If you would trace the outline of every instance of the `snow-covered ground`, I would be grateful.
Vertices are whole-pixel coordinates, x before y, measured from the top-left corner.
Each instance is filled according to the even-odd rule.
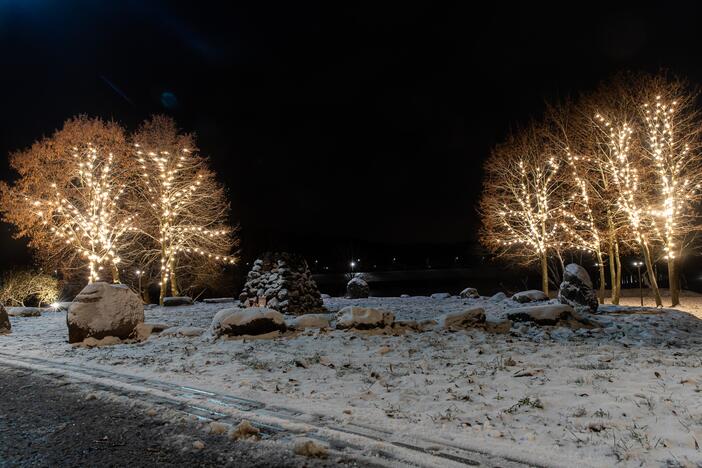
[[[606,306],[597,318],[604,328],[572,330],[560,327],[535,327],[518,324],[507,334],[491,334],[481,330],[412,332],[397,336],[349,331],[313,330],[262,340],[213,340],[207,332],[201,336],[153,335],[145,342],[89,349],[68,345],[65,312],[46,313],[40,317],[12,317],[13,334],[0,337],[0,352],[79,363],[205,388],[337,418],[340,423],[349,422],[378,426],[400,435],[429,434],[438,439],[482,447],[498,453],[525,453],[547,465],[610,466],[618,462],[623,466],[702,466],[702,296],[683,297],[683,308],[691,313],[666,309]],[[440,314],[482,305],[490,319],[500,318],[517,304],[510,300],[411,297],[407,298],[325,299],[325,306],[333,312],[347,305],[378,307],[394,312],[398,320],[436,319]],[[196,304],[192,306],[147,309],[146,320],[177,326],[208,328],[216,312],[234,304]],[[636,305],[638,298],[624,298],[626,304]]]

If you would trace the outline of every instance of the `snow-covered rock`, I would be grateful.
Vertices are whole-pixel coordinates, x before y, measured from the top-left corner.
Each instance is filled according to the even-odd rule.
[[[337,315],[337,320],[336,327],[339,329],[355,329],[362,330],[378,328],[383,328],[391,325],[394,321],[394,313],[387,311],[378,309],[353,306],[347,306],[340,310]]]
[[[555,325],[561,322],[569,320],[573,318],[574,310],[571,306],[564,304],[546,304],[544,305],[522,307],[513,309],[507,313],[509,319],[518,322],[533,322],[539,325]]]
[[[306,314],[297,317],[291,320],[289,324],[290,328],[298,329],[315,328],[330,328],[330,319],[328,315],[324,314]]]
[[[226,335],[232,336],[251,335],[260,335],[269,333],[275,331],[286,331],[286,326],[283,315],[276,310],[262,307],[252,307],[248,308],[230,308],[219,311],[214,317],[212,323],[212,332],[215,337]]]
[[[532,302],[545,301],[549,299],[547,295],[543,291],[539,290],[529,290],[523,291],[517,293],[512,296],[512,300],[513,300],[519,303],[527,303]]]
[[[328,294],[321,294],[321,298],[324,299],[329,299],[332,297]]]
[[[191,297],[187,296],[175,296],[173,297],[164,297],[163,302],[163,306],[169,307],[174,306],[182,306],[193,305],[193,301]]]
[[[367,298],[369,295],[369,286],[366,281],[359,277],[354,277],[347,283],[346,292],[346,297],[354,299],[363,298]]]
[[[11,332],[11,324],[7,313],[4,307],[0,303],[0,335],[7,334]]]
[[[461,298],[478,298],[480,297],[478,292],[476,288],[469,287],[462,290],[459,294]]]
[[[7,307],[6,310],[8,315],[14,317],[37,317],[41,316],[44,309],[37,307]]]
[[[407,294],[401,294],[400,297],[401,298],[405,299],[406,298],[410,298],[411,296]]]
[[[235,302],[235,298],[231,297],[225,297],[221,298],[207,298],[203,300],[204,303],[211,304],[227,303],[231,303]]]
[[[103,282],[89,284],[76,296],[67,313],[67,322],[69,337],[69,343],[81,342],[87,338],[94,338],[98,340],[110,336],[122,339],[127,339],[135,336],[137,324],[144,322],[144,313],[142,301],[128,286],[121,284],[110,284]]]
[[[559,301],[563,304],[568,304],[578,311],[585,312],[596,313],[599,305],[597,295],[593,288],[593,285],[588,273],[582,266],[572,263],[565,267],[563,281],[560,286],[558,297]]]
[[[444,329],[453,330],[471,328],[482,325],[486,319],[484,308],[476,307],[460,312],[453,312],[442,315],[438,320],[439,326]]]
[[[433,299],[447,299],[451,297],[451,294],[446,292],[441,292],[443,293],[434,293],[429,296]]]
[[[500,302],[508,298],[504,292],[499,292],[488,299],[492,302]]]

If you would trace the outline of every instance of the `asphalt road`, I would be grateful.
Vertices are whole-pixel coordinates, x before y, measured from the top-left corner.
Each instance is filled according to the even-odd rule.
[[[159,416],[156,410],[124,403],[90,393],[88,384],[37,374],[27,369],[0,364],[0,467],[129,466],[237,466],[284,467],[358,465],[353,460],[332,456],[327,461],[295,455],[288,445],[230,440],[227,436],[207,434],[197,423]],[[198,449],[192,445],[196,441],[203,441],[204,449]]]

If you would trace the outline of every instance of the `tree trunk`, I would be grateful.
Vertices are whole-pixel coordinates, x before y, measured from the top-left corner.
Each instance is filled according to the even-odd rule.
[[[679,285],[677,275],[677,269],[675,265],[675,259],[668,256],[668,271],[669,287],[671,299],[671,306],[676,306],[680,304],[679,297]]]
[[[646,266],[647,274],[648,274],[652,292],[653,292],[657,308],[662,306],[662,301],[659,290],[656,277],[654,270],[650,252],[649,248],[645,239],[641,243],[642,250],[644,255],[644,259]]]
[[[175,260],[176,259],[172,258],[169,265],[170,284],[171,288],[171,294],[174,296],[180,296],[180,291],[176,279],[175,264]]]
[[[613,304],[618,305],[620,301],[621,291],[622,268],[619,247],[618,242],[615,238],[614,245],[615,256],[616,276],[616,284],[615,282],[616,289],[616,293],[613,299]]]
[[[604,265],[601,251],[598,249],[596,253],[598,263],[599,275],[599,295],[600,303],[604,305],[605,297],[605,267]]]
[[[159,305],[163,306],[164,301],[164,297],[166,297],[168,281],[168,276],[165,269],[162,269],[161,272],[159,299]]]
[[[549,291],[548,268],[548,260],[545,252],[541,254],[541,264],[542,286],[542,290],[547,296]]]
[[[115,283],[120,283],[119,271],[115,264],[113,263],[111,264],[112,276],[112,282]]]

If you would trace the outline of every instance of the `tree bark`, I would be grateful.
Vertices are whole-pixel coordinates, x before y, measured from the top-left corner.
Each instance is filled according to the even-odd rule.
[[[613,284],[616,288],[616,292],[613,298],[613,304],[618,305],[620,301],[621,290],[622,267],[621,262],[618,242],[615,238],[614,244],[615,262],[616,271],[615,274],[616,282]]]
[[[604,265],[601,251],[598,249],[596,253],[598,263],[599,275],[599,295],[600,303],[604,305],[605,297],[605,267]]]
[[[118,269],[114,263],[111,264],[112,276],[112,282],[116,284],[121,282],[120,281],[119,271]]]
[[[646,266],[647,274],[648,274],[652,292],[653,292],[657,308],[662,306],[662,301],[655,274],[651,257],[650,251],[647,243],[645,239],[641,242],[642,251],[644,255],[644,259]]]
[[[668,256],[668,271],[669,287],[671,298],[671,306],[675,306],[680,304],[679,297],[679,285],[677,275],[677,269],[675,263],[675,259]]]
[[[547,296],[549,291],[548,268],[548,260],[545,252],[541,254],[541,266],[542,286],[542,290]]]
[[[169,266],[170,281],[171,293],[174,296],[180,296],[180,291],[176,280],[175,263],[175,259],[171,258]]]

